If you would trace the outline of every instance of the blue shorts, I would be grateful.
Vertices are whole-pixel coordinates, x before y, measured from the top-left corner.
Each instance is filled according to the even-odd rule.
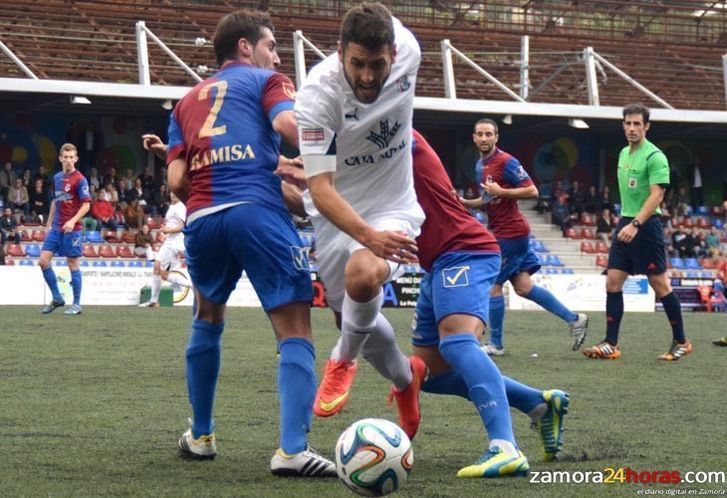
[[[244,269],[265,310],[271,310],[286,304],[299,301],[310,302],[313,296],[308,260],[301,241],[287,213],[279,212],[250,203],[238,205],[198,218],[184,229],[187,265],[193,284],[206,299],[218,304],[226,304]]]
[[[68,258],[77,258],[82,256],[83,249],[82,244],[82,231],[73,231],[69,233],[64,232],[55,228],[51,228],[46,234],[42,247],[42,251],[50,251],[59,256],[64,256]]]
[[[622,218],[614,231],[609,256],[607,268],[620,270],[630,274],[659,275],[667,271],[666,244],[664,239],[662,223],[659,216],[653,216],[640,227],[634,240],[627,244],[618,240],[616,236],[622,228],[631,222],[634,218]]]
[[[438,257],[435,261],[431,272],[425,274],[421,281],[420,292],[417,302],[412,329],[412,342],[414,346],[431,346],[439,343],[438,323],[448,315],[463,314],[477,316],[485,325],[489,320],[489,303],[490,291],[500,268],[500,255],[489,253],[449,252]]]
[[[531,275],[537,272],[541,267],[540,261],[536,253],[532,248],[528,236],[514,239],[498,239],[498,243],[501,249],[502,257],[502,262],[500,272],[495,283],[500,285],[509,280],[521,272],[526,271]]]

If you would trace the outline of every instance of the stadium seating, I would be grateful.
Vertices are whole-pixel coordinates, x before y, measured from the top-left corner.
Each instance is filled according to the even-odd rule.
[[[99,257],[104,258],[116,258],[117,256],[115,252],[111,246],[109,245],[103,245],[99,250],[99,254],[98,252]]]
[[[596,245],[596,252],[599,253],[606,254],[609,252],[609,248],[607,244],[603,241],[599,241]]]
[[[671,257],[669,261],[671,266],[676,269],[686,269],[686,265],[683,259],[679,257]]]
[[[33,230],[31,237],[33,241],[39,242],[43,242],[45,238],[45,231],[43,230]]]
[[[606,268],[608,264],[608,257],[604,255],[600,255],[596,257],[596,264],[597,266],[602,268]]]
[[[689,270],[701,270],[702,268],[699,262],[696,258],[686,258],[685,261],[685,268]]]
[[[134,258],[135,256],[133,252],[129,246],[125,245],[121,245],[117,247],[116,255],[121,258]]]
[[[580,218],[580,222],[582,225],[589,226],[595,226],[596,222],[593,216],[585,212],[581,214]]]
[[[34,261],[30,259],[23,259],[19,261],[19,266],[34,266]]]
[[[33,243],[31,244],[26,244],[25,247],[25,251],[28,256],[36,258],[40,256],[41,250],[41,246],[38,244]]]
[[[534,250],[539,253],[546,253],[550,252],[548,250],[543,243],[543,242],[536,239],[531,239],[531,243],[533,250]]]
[[[133,261],[129,261],[127,266],[129,267],[136,268],[141,268],[145,266],[145,261],[141,260],[131,260]]]
[[[92,267],[108,267],[108,263],[106,261],[100,260],[97,259],[92,262]]]
[[[135,240],[135,236],[136,234],[133,230],[128,230],[123,232],[122,237],[122,241],[125,243],[129,244],[133,244]]]
[[[102,237],[101,232],[97,231],[93,230],[95,231],[90,231],[86,232],[85,237],[86,242],[95,243],[102,243],[106,240]]]
[[[566,237],[572,239],[581,239],[582,237],[578,231],[577,231],[573,228],[569,228],[565,230],[564,235]]]
[[[564,266],[557,254],[548,254],[545,260],[545,265],[550,266],[560,267]]]
[[[26,255],[24,250],[22,246],[19,244],[9,244],[6,249],[6,253],[8,256],[15,257],[23,257]]]
[[[83,249],[83,257],[91,258],[95,258],[98,257],[98,254],[94,246],[93,246],[89,244],[84,244]]]
[[[126,263],[124,261],[120,260],[114,260],[116,261],[112,261],[110,265],[112,267],[126,267]]]
[[[595,231],[591,228],[582,228],[580,233],[581,237],[582,238],[592,240],[598,239],[597,238]]]
[[[596,249],[593,243],[585,241],[581,243],[580,247],[580,251],[587,254],[592,254],[596,252]]]
[[[19,230],[20,237],[22,242],[28,242],[32,240],[32,238],[30,234],[29,234],[27,230]]]

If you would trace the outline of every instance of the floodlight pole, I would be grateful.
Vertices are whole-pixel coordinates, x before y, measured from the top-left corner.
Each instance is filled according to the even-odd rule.
[[[144,21],[138,21],[135,27],[137,47],[138,70],[139,74],[139,84],[144,85],[150,85],[150,72],[148,56],[148,47]]]
[[[529,77],[529,36],[523,35],[521,39],[520,77],[520,95],[523,100],[528,100],[529,96],[529,88],[530,84]]]
[[[725,104],[727,109],[727,54],[722,55],[723,71],[723,75],[725,94]]]
[[[588,99],[589,105],[600,106],[600,101],[597,77],[596,73],[594,51],[593,47],[588,46],[584,49],[583,53],[586,72],[586,76]]]
[[[456,84],[455,82],[451,47],[449,39],[444,39],[441,43],[442,62],[444,74],[444,84],[445,98],[456,99]]]

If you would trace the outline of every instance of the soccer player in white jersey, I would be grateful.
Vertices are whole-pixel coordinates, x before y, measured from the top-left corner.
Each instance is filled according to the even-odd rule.
[[[159,308],[158,304],[162,279],[172,284],[190,288],[191,284],[189,280],[178,274],[170,272],[180,266],[180,257],[184,252],[184,236],[182,232],[186,218],[186,207],[172,192],[170,195],[171,203],[167,211],[161,231],[166,237],[156,256],[153,271],[150,300],[139,305],[143,307]]]
[[[420,420],[418,398],[425,367],[419,358],[408,359],[396,346],[393,328],[380,311],[383,303],[382,285],[403,271],[402,265],[416,261],[416,236],[425,217],[414,192],[411,154],[413,101],[416,75],[421,59],[420,49],[414,36],[380,3],[361,3],[348,11],[342,22],[338,53],[331,55],[314,68],[298,92],[295,106],[300,148],[309,189],[305,197],[306,211],[311,214],[316,234],[319,274],[326,288],[328,302],[340,321],[341,336],[329,360],[315,400],[314,414],[325,417],[338,413],[347,401],[357,367],[356,358],[360,352],[382,375],[391,380],[399,411],[399,423],[411,438],[416,432]]]

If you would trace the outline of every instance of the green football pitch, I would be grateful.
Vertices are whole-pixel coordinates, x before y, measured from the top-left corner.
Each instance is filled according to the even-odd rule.
[[[190,410],[187,403],[184,362],[190,309],[141,309],[134,307],[87,307],[81,316],[41,315],[39,308],[3,306],[0,357],[0,496],[354,496],[336,480],[302,480],[274,478],[269,472],[269,461],[277,444],[276,347],[268,321],[259,309],[230,309],[223,341],[223,359],[215,409],[219,456],[212,462],[189,462],[177,457],[176,440],[186,428]],[[541,481],[561,470],[575,480],[594,472],[628,467],[638,472],[675,471],[727,472],[727,348],[714,347],[710,341],[727,332],[727,317],[717,314],[685,314],[686,329],[696,348],[693,354],[673,364],[656,363],[656,356],[667,349],[671,336],[663,313],[626,315],[622,324],[622,360],[596,362],[571,351],[567,326],[544,312],[512,312],[506,317],[506,356],[495,359],[504,374],[539,388],[561,388],[571,393],[571,409],[565,420],[564,450],[558,462],[544,462],[539,453],[539,439],[526,416],[512,411],[516,436],[538,477],[462,480],[455,477],[457,469],[473,462],[487,446],[482,426],[472,405],[460,398],[422,394],[423,421],[414,443],[414,469],[399,495],[422,497],[465,496],[582,496],[727,492],[727,484],[554,484]],[[369,365],[361,365],[347,410],[334,418],[314,420],[310,444],[331,458],[337,437],[352,421],[367,417],[397,418],[386,402],[387,384]],[[318,367],[324,362],[337,336],[329,311],[313,311]],[[385,313],[395,325],[403,350],[407,353],[411,310],[390,310]],[[602,312],[593,314],[587,345],[602,339],[605,323]]]

